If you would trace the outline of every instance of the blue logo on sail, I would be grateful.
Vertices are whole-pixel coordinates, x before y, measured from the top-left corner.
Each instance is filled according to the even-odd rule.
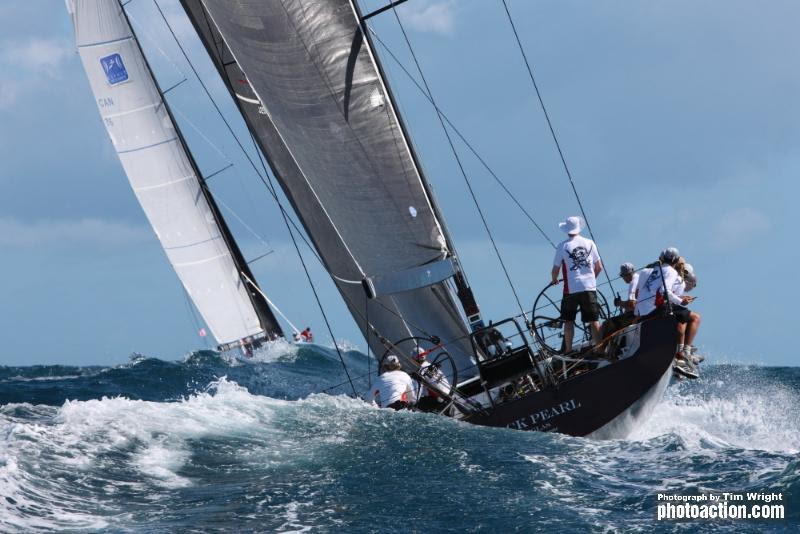
[[[117,52],[113,54],[100,58],[100,62],[109,83],[111,86],[127,81],[129,77],[121,57]]]

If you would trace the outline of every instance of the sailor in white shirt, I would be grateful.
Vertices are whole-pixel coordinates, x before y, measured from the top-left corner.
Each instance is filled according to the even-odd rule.
[[[658,309],[662,309],[667,301],[671,304],[672,310],[678,322],[679,344],[673,369],[684,376],[691,378],[698,378],[693,360],[685,350],[684,339],[687,324],[691,318],[691,313],[685,306],[694,299],[683,294],[685,283],[675,268],[682,260],[677,248],[671,247],[663,251],[659,257],[659,263],[641,271],[638,287],[635,313],[641,317],[651,314]]]
[[[615,298],[615,306],[621,308],[625,311],[633,312],[636,302],[636,292],[638,287],[639,275],[632,263],[626,262],[621,265],[619,275],[628,285],[626,300]]]
[[[645,316],[664,305],[665,299],[669,299],[670,304],[678,306],[685,305],[690,299],[679,296],[674,292],[675,285],[680,283],[680,277],[672,265],[680,258],[676,249],[670,248],[661,253],[660,264],[642,270],[639,275],[635,311],[638,316]]]
[[[560,273],[564,283],[564,295],[561,305],[561,318],[564,322],[564,353],[571,352],[574,333],[574,323],[579,307],[582,321],[590,324],[594,344],[599,344],[600,338],[599,308],[596,293],[596,278],[602,270],[602,264],[596,244],[591,240],[580,236],[581,222],[579,217],[573,216],[558,224],[560,229],[568,234],[568,238],[557,246],[551,274],[552,284],[557,284]]]
[[[706,358],[699,354],[697,349],[693,343],[701,322],[701,315],[695,311],[689,309],[684,305],[674,307],[673,311],[679,324],[679,344],[678,351],[682,353],[685,358],[695,364],[702,362]],[[682,262],[678,267],[679,281],[675,284],[674,289],[675,293],[683,298],[685,297],[689,299],[686,304],[690,303],[694,299],[686,294],[696,287],[697,280],[692,265]]]
[[[396,355],[390,354],[384,360],[381,366],[381,372],[364,398],[369,402],[375,402],[380,408],[392,408],[396,410],[407,408],[417,403],[412,379],[406,372],[402,371],[399,359]]]

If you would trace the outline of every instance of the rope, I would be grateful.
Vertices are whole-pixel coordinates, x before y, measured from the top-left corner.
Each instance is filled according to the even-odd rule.
[[[580,210],[592,240],[596,242],[594,235],[583,205],[567,163],[553,125],[534,76],[532,68],[525,52],[515,25],[507,4],[506,0],[501,0],[516,40],[518,46],[526,66],[528,73],[554,142],[556,147],[564,169],[569,181]],[[603,271],[613,291],[614,289],[607,271],[604,267]]]
[[[372,35],[428,101],[433,105],[436,110],[462,142],[477,159],[485,169],[494,179],[512,201],[522,212],[539,232],[546,241],[554,248],[557,246],[522,204],[473,146],[440,108],[435,103],[416,79],[388,46],[377,34],[374,29],[368,28]]]
[[[483,225],[491,242],[495,252],[520,311],[524,312],[524,308],[501,255],[476,196],[453,142],[445,123],[437,107],[434,103],[438,118],[463,178],[481,219]],[[433,95],[417,57],[397,11],[393,6],[393,12],[400,28],[429,97],[432,102],[434,102]]]

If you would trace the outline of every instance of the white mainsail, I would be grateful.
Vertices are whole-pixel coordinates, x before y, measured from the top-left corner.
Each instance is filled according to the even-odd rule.
[[[262,334],[282,334],[280,327],[262,296],[245,281],[253,278],[203,182],[164,101],[119,0],[67,0],[67,7],[73,19],[77,47],[102,119],[132,187],[174,270],[217,341],[223,344]]]

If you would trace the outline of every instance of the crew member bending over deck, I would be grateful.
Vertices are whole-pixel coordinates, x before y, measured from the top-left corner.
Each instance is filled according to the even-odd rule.
[[[381,365],[381,373],[372,385],[365,398],[368,402],[375,402],[380,408],[391,408],[397,410],[408,408],[416,403],[416,399],[412,380],[406,372],[402,371],[399,359],[396,355],[391,354],[386,357]]]

